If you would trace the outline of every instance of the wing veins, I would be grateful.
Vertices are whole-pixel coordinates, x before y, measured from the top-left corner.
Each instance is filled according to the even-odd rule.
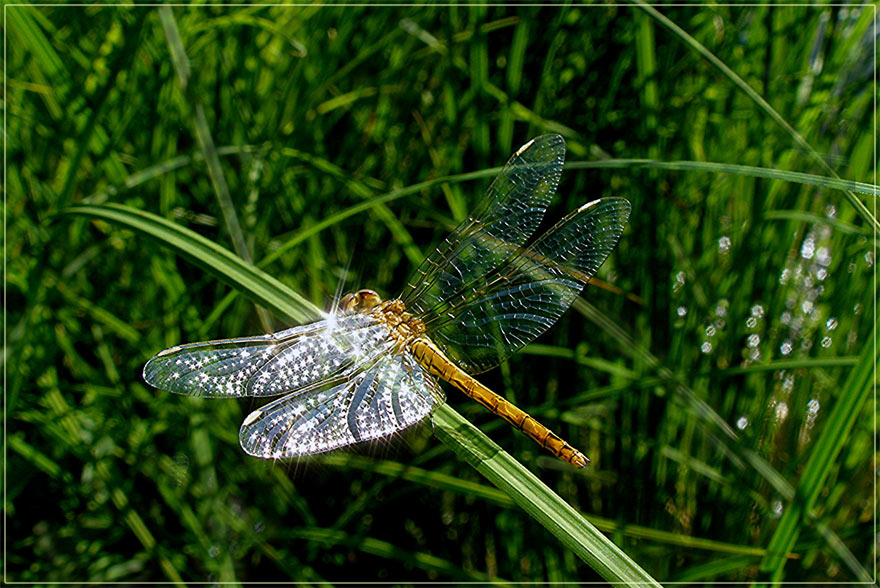
[[[407,303],[419,300],[441,279],[444,270],[450,266],[458,269],[454,261],[469,245],[467,241],[482,231],[486,232],[505,219],[524,215],[535,216],[533,226],[525,225],[516,237],[524,242],[536,229],[556,188],[561,172],[565,149],[562,137],[558,135],[543,135],[527,143],[511,157],[474,210],[417,269],[414,277],[410,279],[401,297]],[[535,187],[530,191],[520,183],[522,174],[531,168],[539,169],[534,177],[524,178]],[[524,210],[518,210],[515,205],[524,200],[529,204]],[[497,261],[495,267],[502,265],[516,250]],[[496,228],[503,231],[503,225]]]
[[[570,305],[582,289],[595,275],[617,243],[631,209],[628,202],[621,198],[606,198],[590,202],[566,216],[528,246],[522,247],[513,257],[481,279],[475,279],[438,299],[431,308],[416,315],[424,323],[426,331],[454,362],[471,373],[485,371],[548,329]],[[459,327],[447,333],[450,323],[459,323]],[[492,329],[479,331],[487,325],[495,325]],[[482,320],[484,316],[493,320]]]

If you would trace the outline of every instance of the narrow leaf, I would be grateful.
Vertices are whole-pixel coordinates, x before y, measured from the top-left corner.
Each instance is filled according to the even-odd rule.
[[[233,287],[242,291],[257,303],[276,310],[282,316],[301,323],[321,318],[320,310],[292,289],[236,256],[224,248],[188,229],[153,214],[117,204],[72,206],[64,210],[62,214],[75,215],[112,222],[156,239],[205,269]]]
[[[454,410],[444,403],[433,413],[434,425],[438,438],[496,486],[512,498],[514,502],[522,508],[605,579],[612,583],[638,584],[644,586],[661,586],[658,582],[645,571],[577,511],[547,487],[544,483]]]
[[[880,348],[874,344],[866,344],[863,349],[857,364],[849,374],[825,424],[812,447],[812,451],[796,488],[794,499],[789,502],[768,546],[768,554],[761,563],[761,571],[769,574],[774,583],[782,580],[786,556],[793,548],[801,530],[809,521],[810,513],[826,480],[846,442],[864,403],[874,388],[874,376],[880,356]],[[876,338],[876,329],[868,340],[874,342]],[[871,582],[870,576],[862,576],[860,580]]]

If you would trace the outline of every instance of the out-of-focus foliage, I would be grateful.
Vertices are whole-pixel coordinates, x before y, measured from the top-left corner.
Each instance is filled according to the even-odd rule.
[[[373,200],[431,179],[500,166],[523,141],[547,131],[565,135],[572,166],[565,171],[550,221],[593,198],[619,194],[634,203],[629,228],[599,276],[609,288],[594,287],[537,343],[481,379],[560,432],[594,460],[585,471],[569,469],[450,389],[450,402],[613,538],[624,551],[660,581],[864,581],[873,571],[873,404],[869,399],[874,370],[874,225],[852,198],[875,210],[871,196],[744,173],[718,173],[701,163],[724,163],[874,182],[874,8],[853,6],[628,7],[177,7],[163,20],[157,7],[6,7],[6,388],[5,579],[20,581],[419,581],[434,580],[589,581],[599,576],[430,435],[429,424],[389,442],[293,463],[254,460],[239,450],[237,432],[251,400],[212,401],[174,396],[145,386],[139,372],[150,355],[180,342],[254,334],[292,324],[264,313],[214,276],[156,242],[109,223],[57,215],[70,205],[115,203],[158,214],[235,251],[220,184],[209,168],[218,160],[246,251],[270,274],[320,307],[344,290],[371,287],[388,297],[399,292],[413,267],[480,197],[490,177],[432,185],[377,204]],[[683,169],[657,169],[632,160],[697,162]],[[186,59],[174,63],[169,26],[177,30]],[[788,558],[767,554],[768,547],[792,551]]]

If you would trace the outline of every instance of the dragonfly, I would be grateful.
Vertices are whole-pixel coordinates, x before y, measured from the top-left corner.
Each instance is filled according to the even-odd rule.
[[[144,367],[143,377],[151,386],[177,394],[210,398],[249,397],[280,397],[248,414],[240,429],[240,445],[247,454],[263,458],[291,458],[311,455],[393,435],[424,420],[446,399],[437,379],[447,382],[524,433],[559,459],[582,469],[589,458],[531,416],[472,377],[494,367],[546,331],[573,303],[616,245],[629,218],[631,203],[620,197],[601,198],[580,206],[527,246],[538,227],[561,178],[566,146],[561,135],[547,134],[525,143],[508,161],[475,209],[418,267],[399,297],[383,301],[375,291],[366,289],[345,295],[322,320],[271,334],[179,345],[157,353]]]

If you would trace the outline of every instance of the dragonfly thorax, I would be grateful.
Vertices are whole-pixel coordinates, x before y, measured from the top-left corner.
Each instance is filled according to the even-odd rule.
[[[407,312],[404,303],[397,299],[382,302],[370,311],[369,315],[377,319],[389,327],[392,336],[401,348],[405,346],[410,342],[424,334],[425,330],[424,323],[418,318]]]
[[[364,289],[356,292],[347,294],[340,300],[339,309],[345,313],[357,313],[368,314],[389,327],[391,334],[399,344],[403,345],[425,333],[424,322],[406,311],[405,304],[399,299],[382,301],[380,296],[373,290]]]

